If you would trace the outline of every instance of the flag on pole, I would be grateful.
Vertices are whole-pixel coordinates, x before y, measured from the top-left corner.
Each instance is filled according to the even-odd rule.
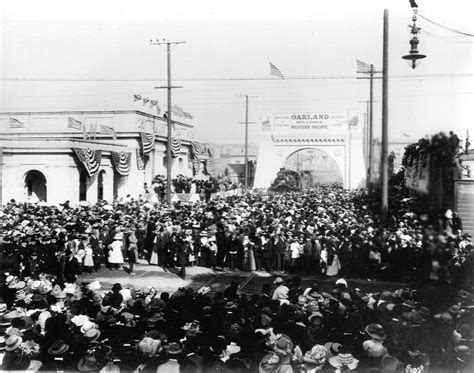
[[[193,115],[184,111],[182,108],[176,105],[173,105],[172,109],[172,113],[176,115],[177,116],[182,117],[188,119],[193,119]]]
[[[70,128],[78,130],[82,130],[83,127],[82,122],[79,121],[71,117],[68,117],[68,128]]]
[[[361,61],[357,59],[356,58],[357,69],[357,73],[370,73],[371,71],[371,65]]]
[[[274,65],[270,62],[269,61],[270,69],[270,75],[282,78],[283,80],[284,78],[284,77],[281,71]]]
[[[357,126],[358,124],[358,116],[355,116],[353,117],[348,121],[350,126]]]
[[[14,118],[10,117],[10,122],[9,124],[10,128],[25,128],[25,123],[18,120]]]
[[[141,95],[138,94],[134,94],[133,97],[134,102],[142,100],[142,99]]]
[[[115,140],[117,139],[117,135],[115,130],[113,127],[107,126],[101,124],[100,127],[100,132],[105,134],[112,135],[113,139]]]

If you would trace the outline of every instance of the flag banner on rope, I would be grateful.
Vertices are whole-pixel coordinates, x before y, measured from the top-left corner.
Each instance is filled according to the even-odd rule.
[[[193,141],[194,142],[191,142],[192,147],[192,151],[194,158],[198,158],[203,154],[203,150],[202,145],[197,142]]]
[[[143,104],[144,105],[149,102],[150,102],[150,99],[148,98],[142,98]]]
[[[117,135],[115,130],[113,127],[102,125],[100,125],[100,132],[104,134],[112,135],[113,139],[115,140],[117,139]]]
[[[193,162],[193,166],[194,176],[198,174],[200,170],[200,160],[198,158],[194,158],[192,164]]]
[[[171,152],[172,158],[176,158],[178,156],[181,149],[181,141],[177,139],[173,139],[171,143]]]
[[[143,132],[139,132],[141,138],[142,152],[143,155],[150,153],[153,148],[154,142],[155,142],[155,138],[154,134],[151,134]]]
[[[122,176],[128,176],[130,172],[130,165],[131,153],[121,152],[117,152],[111,151],[111,156],[112,164],[114,168],[115,171]]]
[[[356,58],[357,72],[358,73],[370,73],[371,69],[371,65],[361,61],[357,59]]]
[[[281,71],[274,65],[270,62],[269,61],[270,69],[270,75],[282,78],[283,80],[284,78],[284,77]]]
[[[25,123],[18,120],[14,118],[10,117],[9,120],[9,127],[12,128],[25,128]]]
[[[139,170],[144,170],[145,168],[145,166],[143,156],[141,153],[140,149],[137,148],[136,150],[137,168]]]
[[[182,117],[188,119],[192,119],[195,117],[191,114],[186,112],[180,107],[176,105],[175,104],[172,108],[172,113],[176,115],[177,116]]]
[[[68,128],[70,128],[78,130],[82,130],[83,128],[82,122],[71,117],[68,117]]]
[[[91,177],[95,175],[99,169],[101,161],[101,150],[94,150],[86,148],[85,149],[79,148],[72,148],[73,151],[84,166],[89,176]]]
[[[153,107],[158,105],[158,100],[150,100],[150,108],[154,108]]]
[[[212,159],[207,159],[205,162],[205,164],[206,172],[211,176],[215,176],[215,168]]]
[[[134,94],[133,97],[134,102],[142,100],[142,99],[141,95],[138,94]]]

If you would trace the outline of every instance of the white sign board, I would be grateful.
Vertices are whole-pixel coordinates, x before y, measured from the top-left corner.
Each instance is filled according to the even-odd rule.
[[[313,112],[295,112],[293,113],[274,113],[273,124],[273,131],[280,133],[295,133],[334,130],[340,131],[348,124],[347,119],[347,114],[343,113]]]

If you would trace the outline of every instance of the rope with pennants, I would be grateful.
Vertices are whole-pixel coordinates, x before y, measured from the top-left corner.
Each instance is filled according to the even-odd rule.
[[[130,167],[131,153],[121,152],[117,152],[111,151],[111,158],[114,169],[119,175],[124,176],[128,176],[130,172]]]
[[[178,156],[181,149],[181,141],[177,139],[173,139],[171,143],[171,155],[174,159],[175,158]]]
[[[87,148],[84,149],[80,148],[72,148],[73,151],[84,166],[89,176],[91,177],[95,175],[99,169],[101,162],[101,157],[102,155],[101,150],[94,150]]]
[[[151,152],[152,149],[155,141],[155,137],[154,134],[142,132],[139,132],[141,140],[142,150],[142,154],[145,155]]]

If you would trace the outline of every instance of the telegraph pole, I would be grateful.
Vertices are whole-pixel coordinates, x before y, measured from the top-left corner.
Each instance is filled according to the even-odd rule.
[[[389,23],[389,10],[384,8],[383,29],[383,61],[382,108],[382,155],[381,159],[382,163],[381,177],[382,181],[382,199],[381,203],[383,223],[386,224],[388,215],[388,45]]]
[[[171,86],[171,45],[182,44],[186,42],[172,42],[163,40],[161,42],[157,40],[156,41],[150,40],[150,45],[162,45],[166,44],[167,48],[167,86],[154,87],[160,89],[167,88],[167,102],[168,106],[167,117],[167,147],[166,151],[167,165],[167,174],[166,197],[167,203],[171,205],[171,153],[172,131],[172,116],[171,93],[173,88],[182,88],[182,86]]]
[[[248,111],[249,97],[248,95],[244,95],[246,104],[245,115],[245,122],[243,122],[245,125],[245,158],[244,163],[245,161],[244,168],[244,182],[245,190],[249,189],[248,188],[248,124],[253,124],[256,122],[248,122]]]

